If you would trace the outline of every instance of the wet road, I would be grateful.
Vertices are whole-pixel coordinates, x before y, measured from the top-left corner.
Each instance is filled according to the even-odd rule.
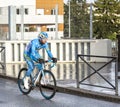
[[[16,83],[10,80],[2,79],[0,77],[0,107],[120,107],[120,104],[116,103],[109,102],[100,100],[93,99],[80,96],[76,96],[62,93],[57,93],[53,99],[51,100],[46,100],[42,97],[38,89],[32,91],[28,96],[21,94]]]

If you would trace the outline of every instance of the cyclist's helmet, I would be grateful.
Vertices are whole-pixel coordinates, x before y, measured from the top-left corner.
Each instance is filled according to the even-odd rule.
[[[38,35],[38,39],[41,39],[39,40],[43,39],[47,38],[46,39],[48,38],[48,34],[45,32],[40,32]]]

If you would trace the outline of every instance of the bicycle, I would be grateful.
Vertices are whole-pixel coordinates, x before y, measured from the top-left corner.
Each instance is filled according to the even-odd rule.
[[[28,91],[27,89],[25,89],[24,85],[24,81],[22,80],[24,80],[27,69],[28,68],[23,68],[19,71],[18,78],[18,86],[21,92],[26,95],[30,93],[32,89],[33,90],[38,84],[39,88],[39,89],[43,97],[48,100],[54,97],[54,96],[56,92],[56,80],[53,74],[50,70],[46,70],[45,67],[45,66],[47,66],[48,65],[44,65],[49,62],[51,63],[50,68],[53,68],[55,65],[52,60],[47,60],[49,61],[45,61],[45,63],[39,64],[41,63],[36,63],[35,66],[36,69],[37,67],[37,71],[34,75],[34,72],[30,75],[28,83],[29,83],[29,87]],[[41,67],[42,65],[42,69],[40,69]]]

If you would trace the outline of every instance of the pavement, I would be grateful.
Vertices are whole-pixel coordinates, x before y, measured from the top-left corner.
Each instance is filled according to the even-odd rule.
[[[51,100],[46,100],[40,93],[39,88],[36,88],[33,90],[27,95],[23,95],[20,91],[16,82],[8,79],[0,78],[0,86],[1,84],[0,91],[0,107],[120,107],[120,103],[111,102],[97,99],[74,95],[58,92],[55,95]]]
[[[109,90],[108,92],[108,89],[101,89],[100,87],[100,89],[97,87],[91,88],[91,85],[90,87],[88,86],[81,85],[80,88],[76,88],[76,81],[72,80],[74,81],[70,80],[67,80],[63,81],[57,81],[57,91],[60,92],[74,95],[79,96],[83,96],[91,98],[99,99],[108,101],[112,102],[116,102],[119,103],[120,101],[120,93],[117,95],[116,96],[114,90]],[[17,82],[17,79],[12,77],[9,77],[4,75],[0,75],[0,78],[3,78],[12,80],[16,82]],[[118,84],[120,84],[120,80],[119,79]]]

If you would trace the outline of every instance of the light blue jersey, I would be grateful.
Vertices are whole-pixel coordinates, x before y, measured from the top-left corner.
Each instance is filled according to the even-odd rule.
[[[48,43],[42,44],[40,43],[39,39],[35,39],[33,40],[29,43],[25,49],[24,54],[28,56],[26,57],[28,57],[32,60],[34,61],[38,61],[39,58],[43,58],[42,57],[39,53],[39,50],[44,48],[46,51],[49,57],[52,58],[53,56],[51,52],[48,47]]]

